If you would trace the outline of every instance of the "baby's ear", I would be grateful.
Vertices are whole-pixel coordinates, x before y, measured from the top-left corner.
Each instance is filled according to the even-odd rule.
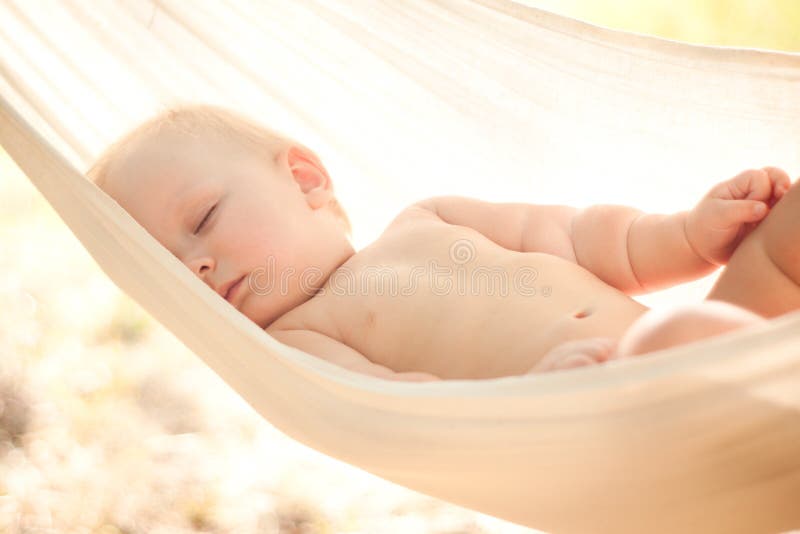
[[[327,189],[331,189],[330,179],[326,170],[317,157],[311,152],[307,150],[296,146],[291,146],[288,150],[286,154],[288,168],[303,192],[307,193],[313,189],[320,187]]]
[[[287,165],[295,181],[306,196],[306,200],[312,209],[317,209],[330,203],[333,198],[333,187],[329,175],[317,156],[311,151],[293,144],[286,152]]]

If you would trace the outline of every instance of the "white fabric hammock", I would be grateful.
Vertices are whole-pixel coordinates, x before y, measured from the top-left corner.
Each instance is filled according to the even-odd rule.
[[[312,147],[325,163],[353,223],[357,248],[371,241],[400,208],[417,199],[443,193],[581,206],[593,203],[629,204],[648,211],[686,209],[712,184],[749,167],[777,164],[796,176],[800,166],[800,55],[753,50],[701,47],[604,29],[504,0],[318,0],[225,3],[133,0],[66,2],[5,0],[0,6],[0,141],[113,281],[189,347],[273,425],[301,443],[384,478],[438,498],[531,527],[559,532],[733,532],[776,531],[800,526],[800,313],[787,315],[760,326],[620,364],[543,375],[424,383],[391,382],[356,374],[276,342],[220,298],[150,236],[123,209],[81,175],[95,155],[111,140],[164,105],[196,99],[236,108]]]

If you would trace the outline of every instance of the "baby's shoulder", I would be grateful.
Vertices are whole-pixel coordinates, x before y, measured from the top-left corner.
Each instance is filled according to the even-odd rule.
[[[386,231],[397,229],[401,227],[416,226],[427,226],[432,223],[438,225],[444,224],[444,221],[433,211],[419,202],[408,205],[403,209],[391,220],[386,229]]]

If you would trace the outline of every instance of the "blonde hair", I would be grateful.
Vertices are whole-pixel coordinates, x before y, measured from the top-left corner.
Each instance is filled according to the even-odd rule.
[[[87,171],[86,177],[102,189],[106,189],[108,178],[116,167],[129,158],[147,143],[162,134],[170,134],[185,137],[195,137],[205,136],[231,142],[256,154],[264,155],[267,161],[273,162],[280,151],[291,145],[297,145],[303,149],[321,164],[312,151],[300,143],[245,116],[221,107],[205,104],[185,104],[166,109],[137,126],[105,149]],[[334,195],[331,201],[331,208],[345,223],[348,235],[352,233],[350,220]]]

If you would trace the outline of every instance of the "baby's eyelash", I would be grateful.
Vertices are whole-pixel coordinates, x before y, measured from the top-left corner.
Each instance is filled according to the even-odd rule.
[[[217,206],[217,204],[216,204],[211,207],[197,227],[194,232],[195,236],[200,231],[207,221]]]

